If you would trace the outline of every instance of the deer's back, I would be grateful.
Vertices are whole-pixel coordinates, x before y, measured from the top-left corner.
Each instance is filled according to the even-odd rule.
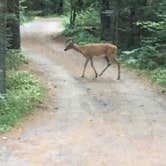
[[[85,54],[89,56],[95,56],[106,55],[115,54],[117,51],[117,47],[115,45],[111,44],[110,44],[104,43],[106,44],[89,44],[82,46],[81,45],[82,50],[84,53]]]

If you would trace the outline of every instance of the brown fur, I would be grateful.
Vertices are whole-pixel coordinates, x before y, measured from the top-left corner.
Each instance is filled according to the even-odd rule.
[[[111,64],[111,62],[116,63],[118,67],[118,78],[116,79],[120,79],[120,65],[116,58],[118,48],[115,45],[106,43],[102,44],[93,44],[79,45],[75,44],[72,42],[70,42],[66,47],[64,50],[66,51],[70,49],[72,49],[82,54],[86,59],[86,61],[84,65],[84,69],[82,74],[81,77],[84,77],[85,72],[87,65],[90,59],[91,65],[95,73],[96,78],[98,75],[95,68],[93,64],[93,57],[96,56],[104,56],[107,62],[107,65],[99,75],[100,76],[108,69]]]

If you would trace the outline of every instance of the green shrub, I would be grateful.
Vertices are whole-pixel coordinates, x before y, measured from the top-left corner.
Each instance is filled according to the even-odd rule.
[[[95,27],[100,25],[100,18],[98,10],[97,10],[93,7],[89,6],[91,7],[89,7],[85,10],[81,11],[77,17],[76,22],[76,26],[80,26],[78,27],[85,26],[95,26]]]
[[[95,36],[85,31],[84,27],[98,27],[100,23],[100,18],[99,13],[96,9],[92,7],[89,7],[85,10],[81,11],[78,15],[76,20],[76,24],[74,28],[71,28],[69,24],[69,16],[64,17],[64,24],[65,28],[64,33],[65,36],[69,36],[73,37],[74,41],[77,43],[82,43],[80,44],[88,43],[101,42],[100,39],[100,37],[96,35]]]
[[[6,57],[6,67],[8,70],[11,69],[16,69],[21,65],[27,63],[28,63],[28,61],[20,50],[8,50]]]
[[[130,65],[137,68],[142,69],[148,69],[152,70],[162,66],[164,67],[165,66],[166,58],[165,54],[161,53],[154,47],[150,46],[145,46],[147,47],[141,47],[137,49],[135,49],[131,51],[123,52],[121,56],[121,59],[128,65]]]
[[[121,57],[121,59],[127,66],[139,69],[141,69],[141,71],[146,72],[151,79],[157,84],[166,86],[166,56],[165,52],[158,51],[156,48],[157,47],[148,46],[141,47],[137,49],[135,49],[131,51],[126,51],[122,52]]]
[[[101,42],[100,38],[98,37],[96,37],[88,33],[83,31],[84,32],[79,32],[76,37],[75,35],[74,38],[73,38],[75,42],[80,44],[93,43],[97,43]]]
[[[159,68],[151,72],[152,76],[152,80],[161,85],[165,85],[166,87],[166,69]]]
[[[81,30],[82,32],[82,28],[78,27],[72,28],[70,27],[69,23],[64,21],[64,23],[65,29],[63,33],[66,37],[75,35],[79,33]],[[65,18],[66,18],[66,17],[65,16]],[[68,17],[67,16],[67,18],[68,18]],[[64,20],[65,20],[65,19],[64,18]]]
[[[3,95],[0,95],[0,131],[3,132],[11,129],[15,124],[15,123],[19,122],[22,118],[31,113],[35,105],[42,101],[44,92],[44,89],[41,83],[37,80],[33,76],[26,72],[9,72],[7,76],[7,93]]]
[[[0,132],[4,132],[9,130],[18,122],[24,117],[32,112],[32,111],[34,107],[37,103],[41,102],[44,95],[44,89],[40,82],[37,80],[30,74],[26,72],[19,72],[15,70],[19,67],[19,66],[28,62],[27,60],[20,50],[8,50],[6,57],[7,78],[6,79],[6,93],[4,94],[0,94]]]

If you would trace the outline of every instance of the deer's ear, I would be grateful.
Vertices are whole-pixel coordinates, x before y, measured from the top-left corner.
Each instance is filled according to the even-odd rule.
[[[73,39],[71,38],[68,39],[68,41],[67,39],[65,43],[73,43]]]

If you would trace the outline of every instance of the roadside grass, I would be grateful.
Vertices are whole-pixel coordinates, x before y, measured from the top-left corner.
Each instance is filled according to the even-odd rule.
[[[164,63],[166,59],[162,58],[165,56],[160,56],[160,53],[157,52],[155,55],[153,51],[152,53],[151,50],[151,46],[150,48],[149,46],[148,51],[144,48],[140,48],[130,51],[122,51],[120,54],[120,58],[125,67],[129,68],[135,71],[141,75],[142,75],[150,80],[154,83],[163,87],[166,87],[166,68],[165,63]],[[160,61],[160,65],[158,62],[156,61]],[[157,57],[156,54],[158,55]]]
[[[11,56],[7,56],[7,68],[9,69],[10,68],[11,69],[7,71],[6,86],[6,93],[4,94],[0,94],[0,132],[5,132],[10,131],[12,127],[13,127],[24,118],[31,114],[34,110],[37,105],[42,102],[44,98],[45,90],[44,85],[31,74],[27,72],[23,71],[18,71],[15,66],[19,63],[17,67],[22,64],[27,63],[27,61],[23,55],[17,51],[12,50],[9,54],[11,55],[11,54],[18,59],[14,61],[13,68],[10,63],[8,63],[10,61],[8,58]],[[24,59],[26,61],[21,61]]]
[[[123,66],[124,67],[137,73],[139,75],[137,76],[142,76],[150,81],[154,84],[158,85],[164,88],[165,90],[166,88],[166,69],[162,68],[158,68],[153,70],[143,69],[139,69],[137,68],[133,65],[131,65],[123,61],[121,61],[121,62]]]
[[[20,23],[21,25],[27,22],[31,21],[35,19],[35,15],[29,14],[21,14],[20,17]]]
[[[162,68],[164,69],[160,68],[157,68],[159,69],[156,69],[152,71],[150,71],[151,75],[151,79],[156,83],[165,87],[166,87],[166,69]]]

